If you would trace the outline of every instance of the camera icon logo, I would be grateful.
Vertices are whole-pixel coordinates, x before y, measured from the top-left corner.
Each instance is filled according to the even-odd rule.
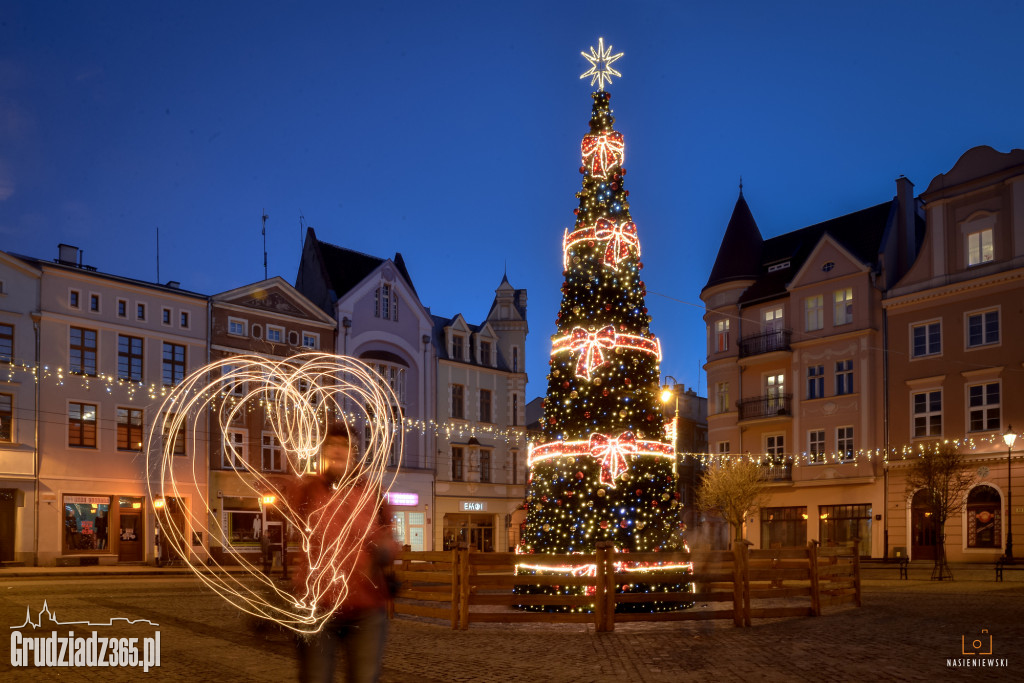
[[[993,638],[987,629],[982,629],[981,636],[969,637],[965,635],[961,635],[962,643],[962,654],[967,655],[989,655],[993,654]]]

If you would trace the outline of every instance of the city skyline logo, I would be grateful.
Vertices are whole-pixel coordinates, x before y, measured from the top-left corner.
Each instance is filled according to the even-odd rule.
[[[30,626],[34,629],[43,628],[43,615],[45,614],[49,624],[64,626],[112,627],[118,625],[131,625],[142,624],[156,627],[160,625],[146,619],[129,619],[125,617],[112,617],[105,623],[94,623],[90,621],[73,621],[61,622],[56,617],[56,613],[48,607],[48,603],[45,599],[43,605],[36,617],[37,621],[33,621],[31,615],[31,606],[26,606],[26,619],[21,625],[11,626],[11,630],[26,628]]]

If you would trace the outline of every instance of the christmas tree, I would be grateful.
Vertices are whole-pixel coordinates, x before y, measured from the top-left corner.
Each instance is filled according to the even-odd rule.
[[[658,401],[660,344],[650,330],[638,232],[631,216],[623,162],[625,148],[622,134],[614,130],[609,93],[602,88],[611,75],[620,75],[608,66],[620,56],[605,50],[601,40],[599,52],[583,53],[594,66],[588,74],[600,84],[594,93],[589,132],[582,139],[582,185],[573,230],[566,229],[563,241],[564,282],[553,342],[543,424],[544,440],[531,450],[525,525],[518,553],[593,554],[599,541],[609,541],[622,553],[680,549],[678,496],[675,483],[673,446],[664,433],[661,407]],[[635,568],[638,581],[617,587],[623,593],[680,590],[679,586],[656,586],[656,567]],[[517,592],[572,595],[576,588],[521,585]],[[680,605],[651,602],[631,605],[641,610],[677,609]],[[522,558],[518,573],[530,575],[528,558]]]

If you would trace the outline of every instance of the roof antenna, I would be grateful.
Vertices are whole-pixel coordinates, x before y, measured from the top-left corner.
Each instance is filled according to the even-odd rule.
[[[156,230],[156,272],[157,277],[156,281],[158,285],[160,282],[160,265],[159,242],[159,228],[157,225]]]
[[[266,222],[269,216],[266,213],[264,208],[262,215],[262,225],[263,247],[263,262],[265,274],[264,279],[268,279],[268,272],[266,240]]]
[[[302,211],[300,208],[299,222],[299,226],[300,230],[299,235],[299,241],[300,255],[303,249],[304,241],[304,236],[306,229],[304,216]]]
[[[740,176],[739,185],[739,193],[741,197],[743,194],[743,185],[742,176]]]

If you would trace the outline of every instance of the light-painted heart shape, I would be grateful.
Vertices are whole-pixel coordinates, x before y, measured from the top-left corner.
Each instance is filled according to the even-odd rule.
[[[240,566],[190,565],[198,577],[220,596],[243,611],[303,633],[316,633],[345,600],[348,588],[346,579],[355,567],[358,551],[373,530],[364,520],[377,518],[383,492],[389,489],[395,475],[386,480],[386,466],[392,449],[401,454],[403,431],[398,399],[387,381],[366,364],[352,357],[306,352],[280,361],[250,355],[236,356],[197,369],[176,386],[164,400],[147,441],[147,482],[151,502],[184,497],[187,490],[200,492],[182,519],[154,510],[162,532],[180,557],[189,557],[192,531],[204,531],[208,538],[226,539],[228,535],[212,512],[208,491],[200,484],[206,461],[196,437],[209,431],[211,443],[221,442],[227,461],[237,463],[234,473],[253,497],[272,496],[285,521],[298,532],[307,569],[301,587],[281,587],[243,554],[233,554]],[[357,462],[332,489],[327,504],[303,518],[289,503],[304,478],[317,476],[320,449],[329,423],[344,421],[355,434],[363,432],[367,445]],[[243,465],[243,455],[225,434],[251,410],[262,411],[268,431],[275,433],[286,457],[289,476],[269,475],[254,465]],[[176,435],[183,432],[193,442],[188,465],[174,455]],[[328,524],[335,536],[324,538]],[[337,510],[344,510],[345,519],[339,519]]]

